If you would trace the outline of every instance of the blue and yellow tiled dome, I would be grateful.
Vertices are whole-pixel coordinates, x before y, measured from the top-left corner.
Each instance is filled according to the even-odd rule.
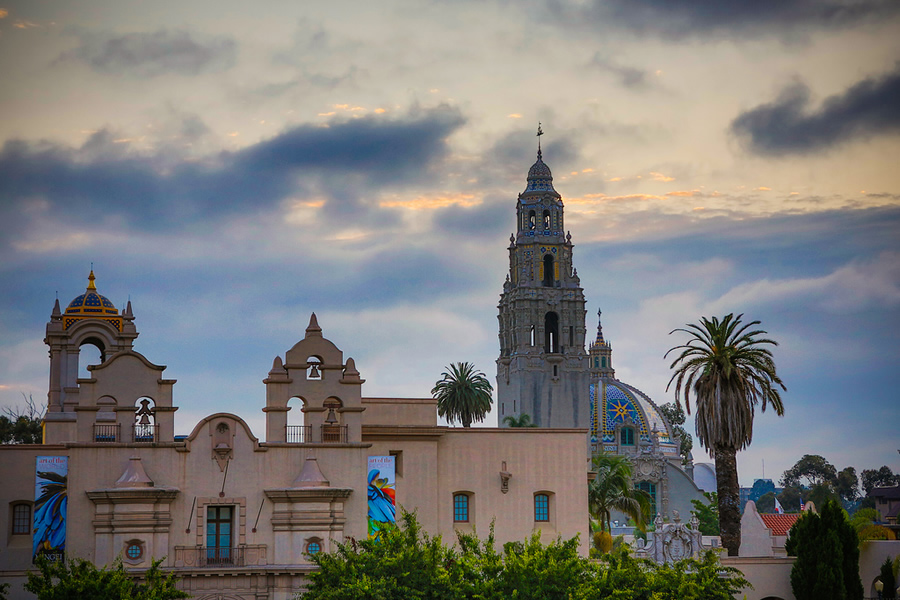
[[[636,436],[641,442],[648,443],[652,442],[652,436],[656,436],[661,452],[677,454],[678,449],[673,440],[667,424],[652,401],[644,394],[635,388],[611,377],[601,377],[596,383],[592,383],[590,387],[591,419],[591,443],[597,445],[602,445],[605,451],[616,451],[615,433],[617,425],[630,423],[634,425]]]
[[[121,318],[116,308],[111,301],[97,292],[93,270],[91,270],[89,277],[89,283],[85,293],[78,296],[70,302],[63,316],[64,327],[67,329],[76,322],[88,318],[102,319],[114,325],[117,329],[121,331]]]

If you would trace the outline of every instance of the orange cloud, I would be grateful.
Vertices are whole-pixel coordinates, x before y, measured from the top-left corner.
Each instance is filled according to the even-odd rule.
[[[512,113],[506,116],[509,118],[519,119],[522,118],[522,115],[517,113]]]
[[[0,19],[7,17],[8,15],[9,14],[7,9],[0,9]]]
[[[756,188],[755,187],[755,191],[771,191],[771,188],[764,186],[760,186]]]
[[[614,177],[609,179],[605,180],[608,182],[617,182],[622,181],[623,178],[621,177]]]
[[[18,19],[14,24],[13,27],[19,29],[27,29],[31,28],[40,27],[40,25],[36,23],[25,20]]]
[[[431,210],[445,207],[455,205],[466,207],[474,206],[481,203],[481,199],[476,199],[474,195],[461,193],[442,196],[419,196],[415,198],[404,200],[400,199],[388,200],[383,200],[378,204],[384,208],[403,208],[413,210]]]
[[[373,111],[377,114],[382,114],[386,112],[386,109],[382,108],[377,108]]]
[[[666,193],[666,196],[673,197],[692,197],[696,195],[701,195],[700,190],[684,190],[682,191],[674,191]]]
[[[323,117],[329,117],[334,115],[337,113],[334,111],[329,111],[331,112],[319,113],[318,112],[318,116]]]
[[[674,177],[667,176],[661,173],[657,172],[650,172],[651,177],[656,181],[665,182],[669,182],[674,181]]]

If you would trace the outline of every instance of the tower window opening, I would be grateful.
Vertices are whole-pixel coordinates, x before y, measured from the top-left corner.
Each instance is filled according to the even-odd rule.
[[[530,344],[533,348],[535,345],[535,327],[531,325],[530,332]]]
[[[569,338],[568,345],[570,346],[574,346],[574,328],[573,326],[569,326]]]
[[[551,218],[550,211],[548,210],[544,210],[543,213],[543,218],[544,230],[550,230],[551,228]]]
[[[542,285],[545,287],[554,287],[554,262],[552,254],[546,253],[543,258],[543,280]]]
[[[105,359],[105,346],[102,341],[96,338],[89,338],[83,342],[79,349],[78,364],[79,362],[78,373],[78,378],[90,378],[93,376],[87,366],[102,364]]]
[[[558,328],[558,315],[554,312],[548,312],[545,316],[545,336],[544,351],[547,353],[559,353]]]
[[[553,365],[553,376],[556,377],[558,376],[558,365]]]
[[[533,209],[529,213],[528,224],[528,228],[533,231],[536,227],[536,213]]]

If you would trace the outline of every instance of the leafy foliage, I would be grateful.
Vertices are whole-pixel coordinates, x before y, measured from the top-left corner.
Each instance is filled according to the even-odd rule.
[[[491,396],[493,388],[482,372],[476,370],[472,363],[465,362],[451,363],[448,371],[442,372],[442,379],[437,382],[431,392],[433,396],[438,402],[438,415],[446,417],[451,424],[458,420],[462,423],[463,427],[470,427],[473,421],[482,421],[491,408]]]
[[[874,540],[892,540],[896,539],[896,535],[891,529],[879,524],[880,516],[877,510],[873,508],[862,508],[856,511],[850,520],[851,524],[857,533],[860,545],[865,541]]]
[[[757,509],[759,513],[775,513],[775,503],[776,497],[774,492],[768,492],[761,496],[756,502]]]
[[[25,398],[25,408],[15,407],[4,407],[5,414],[0,416],[0,444],[37,444],[42,443],[43,434],[42,425],[43,408],[36,405],[30,396]]]
[[[883,584],[882,598],[889,600],[896,598],[896,586],[897,582],[894,573],[894,565],[892,560],[890,557],[886,557],[880,568],[880,573],[879,578]]]
[[[795,513],[800,512],[803,492],[798,486],[791,486],[785,487],[781,493],[776,496],[786,513]]]
[[[673,432],[680,440],[679,454],[682,456],[682,463],[687,464],[689,460],[693,446],[693,439],[691,435],[683,426],[686,420],[686,415],[682,407],[676,403],[666,403],[659,406],[660,411],[672,426]]]
[[[859,480],[854,467],[846,467],[838,473],[834,486],[836,493],[846,502],[852,502],[858,499],[860,495],[859,490]]]
[[[95,600],[101,598],[105,600],[171,600],[191,597],[186,593],[176,588],[177,580],[172,572],[165,576],[159,569],[162,559],[153,562],[151,566],[144,575],[145,583],[137,583],[125,570],[121,560],[117,560],[110,568],[98,568],[85,559],[73,559],[66,561],[51,562],[40,556],[36,559],[37,573],[29,572],[25,590],[37,595],[37,600]]]
[[[673,330],[689,334],[688,341],[669,350],[665,357],[674,352],[678,354],[669,367],[674,370],[668,386],[675,385],[675,400],[679,405],[683,393],[686,409],[690,414],[690,395],[694,393],[696,405],[696,435],[701,446],[710,450],[715,458],[722,543],[731,556],[737,555],[740,544],[740,513],[736,453],[751,443],[755,406],[760,403],[763,412],[770,403],[778,415],[783,415],[784,409],[779,389],[787,390],[777,374],[772,352],[767,346],[778,345],[774,340],[762,337],[766,332],[755,327],[760,321],[741,322],[743,315],[728,314],[722,319],[701,317],[700,323]]]
[[[589,509],[592,516],[598,520],[602,531],[610,530],[611,512],[616,510],[633,519],[639,529],[643,530],[652,518],[651,499],[647,493],[634,487],[632,464],[626,456],[600,454],[593,457],[593,469],[596,473],[594,480],[589,483],[588,490]]]
[[[703,492],[708,502],[707,504],[703,503],[697,500],[690,501],[695,508],[690,512],[699,520],[699,530],[702,535],[706,535],[715,536],[720,534],[718,506],[718,500],[716,492]]]
[[[578,554],[578,538],[543,545],[537,533],[525,541],[506,544],[498,553],[492,531],[486,540],[480,540],[473,534],[458,534],[458,549],[444,546],[440,537],[430,537],[422,532],[414,514],[403,513],[400,526],[387,527],[380,542],[369,540],[339,544],[335,553],[317,553],[312,559],[320,568],[310,576],[311,583],[302,600],[370,599],[383,600],[430,599],[451,600],[469,598],[492,600],[515,598],[522,600],[652,599],[657,600],[729,600],[747,584],[738,571],[721,566],[715,553],[710,552],[698,560],[686,560],[671,566],[658,566],[648,561],[632,558],[624,548],[616,549],[594,564]]]
[[[885,465],[878,469],[867,469],[862,471],[861,475],[862,485],[867,495],[876,487],[888,487],[900,485],[900,473],[894,474],[889,466]]]
[[[859,574],[859,553],[857,532],[850,523],[845,512],[837,501],[832,500],[825,503],[820,514],[809,512],[803,514],[792,527],[786,545],[787,554],[797,557],[791,572],[791,586],[797,600],[862,600],[863,589]]]
[[[526,413],[521,413],[518,417],[514,416],[505,416],[502,422],[511,428],[535,428],[538,426],[533,423],[530,415]]]
[[[830,483],[836,481],[837,477],[837,472],[834,466],[823,457],[819,455],[811,455],[807,454],[802,457],[794,466],[785,471],[781,479],[782,486],[798,486],[802,485],[808,488],[824,483]]]

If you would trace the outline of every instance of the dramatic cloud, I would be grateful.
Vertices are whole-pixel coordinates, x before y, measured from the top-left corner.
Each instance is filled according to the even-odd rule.
[[[327,126],[303,125],[241,150],[170,165],[165,156],[138,154],[105,130],[96,133],[78,150],[47,143],[7,142],[0,151],[0,209],[7,232],[21,235],[31,220],[39,221],[49,216],[71,219],[71,224],[117,218],[136,228],[183,230],[237,212],[258,212],[272,209],[288,198],[317,195],[325,198],[323,214],[342,217],[345,225],[350,211],[357,209],[356,219],[366,219],[367,212],[377,207],[372,193],[388,186],[400,186],[427,178],[430,167],[447,153],[446,138],[465,121],[456,109],[441,107],[427,110],[417,109],[396,118],[373,116],[334,122]],[[201,121],[186,124],[190,131],[204,129]]]
[[[900,62],[893,71],[879,78],[869,78],[854,85],[842,94],[828,97],[817,111],[809,111],[810,91],[804,84],[798,83],[784,90],[775,102],[757,107],[738,116],[731,124],[731,131],[740,137],[751,151],[761,154],[779,155],[820,151],[841,143],[874,135],[900,131]]]
[[[892,0],[766,0],[754,2],[739,0],[592,0],[585,2],[557,0],[548,3],[548,9],[571,26],[580,24],[603,29],[623,27],[637,33],[654,34],[673,39],[695,36],[707,38],[730,35],[761,36],[781,35],[793,31],[814,28],[834,30],[848,28],[861,22],[890,18],[900,14],[900,4]]]
[[[85,33],[80,35],[80,47],[63,54],[62,59],[77,59],[86,63],[99,72],[140,77],[153,77],[169,73],[184,75],[195,75],[206,72],[226,70],[234,65],[237,43],[230,37],[200,38],[186,31],[161,29],[155,32],[137,32],[117,36],[107,33]]]
[[[652,87],[653,83],[650,79],[651,73],[645,70],[634,67],[622,65],[598,52],[594,56],[588,65],[599,70],[607,72],[617,77],[621,84],[625,87],[634,90],[642,90]]]

